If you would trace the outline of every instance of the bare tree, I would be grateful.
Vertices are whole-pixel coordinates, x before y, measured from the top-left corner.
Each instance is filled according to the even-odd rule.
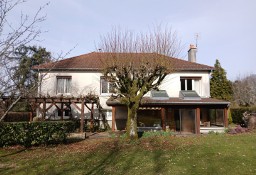
[[[146,34],[141,33],[139,34],[129,31],[123,31],[119,29],[115,29],[107,35],[101,37],[101,41],[98,47],[102,52],[108,52],[104,56],[108,55],[110,58],[102,58],[102,61],[105,65],[104,72],[105,77],[114,84],[115,93],[120,96],[120,102],[127,106],[128,110],[127,122],[126,126],[127,132],[127,137],[130,139],[138,139],[137,130],[137,112],[143,96],[152,89],[157,89],[167,74],[171,73],[173,70],[168,59],[168,56],[177,57],[181,51],[181,43],[176,33],[169,29],[158,26],[152,31]]]
[[[15,21],[11,21],[10,18],[11,14],[15,11],[15,8],[17,8],[22,4],[26,2],[25,0],[1,0],[0,3],[0,71],[1,75],[0,80],[0,95],[12,95],[16,93],[15,83],[13,77],[13,68],[17,67],[18,61],[15,56],[16,49],[22,45],[26,45],[32,42],[37,40],[39,36],[42,32],[39,26],[39,24],[43,22],[47,17],[41,15],[42,9],[47,5],[40,7],[34,15],[34,16],[30,17],[21,13],[19,20],[15,19]],[[0,120],[1,122],[7,113],[21,98],[24,94],[15,94],[17,95],[12,104],[3,115]],[[26,93],[37,87],[35,85],[28,89]]]
[[[15,21],[10,21],[10,16],[13,11],[20,5],[26,1],[24,0],[1,0],[0,3],[0,66],[2,75],[0,79],[0,90],[3,93],[7,91],[8,87],[12,81],[10,81],[12,67],[17,66],[17,59],[15,59],[14,53],[17,48],[22,45],[26,45],[33,41],[37,40],[39,36],[42,32],[38,25],[44,21],[46,17],[40,15],[41,11],[45,6],[40,7],[33,17],[29,17],[28,15],[21,14],[19,20]]]
[[[247,106],[256,105],[256,75],[254,74],[247,76],[243,78],[239,77],[233,84],[234,100],[236,103],[237,104],[241,106]]]

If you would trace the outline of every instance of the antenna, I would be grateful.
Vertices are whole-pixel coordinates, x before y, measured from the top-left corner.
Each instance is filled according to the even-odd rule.
[[[198,45],[199,33],[195,33],[195,39],[196,47],[198,47]]]

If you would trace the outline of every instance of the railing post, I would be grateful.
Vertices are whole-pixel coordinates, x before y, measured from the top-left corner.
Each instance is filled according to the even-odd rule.
[[[226,108],[224,108],[224,127],[228,127],[228,109]]]
[[[112,106],[112,131],[115,131],[116,121],[115,122],[116,114],[116,107]]]
[[[81,133],[84,132],[84,98],[82,98],[81,107],[81,111],[80,124],[80,131]]]
[[[166,128],[166,109],[165,108],[161,108],[161,118],[162,128],[165,132]]]
[[[43,122],[45,120],[46,114],[46,99],[44,97],[43,102],[43,109],[42,114],[43,112],[42,116]]]
[[[195,123],[196,121],[196,127],[195,125],[196,129],[196,134],[200,134],[200,108],[196,108],[196,118]]]

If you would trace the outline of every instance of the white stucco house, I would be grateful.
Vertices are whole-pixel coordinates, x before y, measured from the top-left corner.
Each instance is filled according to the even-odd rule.
[[[188,52],[188,60],[184,60],[176,58],[169,58],[172,65],[175,71],[167,76],[159,87],[160,92],[150,92],[143,97],[140,110],[138,112],[138,127],[143,128],[148,128],[160,127],[163,129],[169,128],[174,131],[182,133],[203,133],[212,130],[218,130],[223,131],[228,124],[227,117],[227,110],[230,102],[210,98],[210,77],[213,67],[196,63],[196,48],[192,44]],[[112,95],[111,90],[111,84],[105,80],[102,73],[103,65],[101,59],[110,53],[95,52],[65,59],[52,63],[42,64],[33,68],[39,72],[39,77],[43,77],[42,83],[38,89],[38,96],[52,97],[56,96],[66,98],[80,97],[89,93],[92,93],[99,96],[100,104],[105,115],[106,119],[112,130],[124,130],[126,122],[126,109],[119,101],[110,101],[109,98]],[[59,104],[51,105],[47,103],[44,108],[47,109],[45,118],[53,116],[58,119],[62,115],[66,118],[74,117],[80,119],[81,111],[81,104],[77,103],[75,104],[70,102],[65,108],[65,103],[61,108]],[[92,111],[88,108],[84,108],[85,119],[89,119],[93,111],[98,120],[103,120],[99,113],[98,106],[95,104]]]

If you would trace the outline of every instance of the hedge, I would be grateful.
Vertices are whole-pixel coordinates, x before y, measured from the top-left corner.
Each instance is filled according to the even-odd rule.
[[[243,118],[243,113],[247,111],[247,112],[251,113],[249,112],[256,112],[256,107],[240,107],[238,108],[232,108],[230,109],[233,123],[239,124],[243,123],[242,116]]]
[[[36,145],[45,145],[59,143],[65,143],[67,138],[68,133],[74,132],[76,128],[76,123],[73,121],[45,121],[43,122],[17,122],[13,123],[5,122],[0,122],[0,146],[21,145],[27,147],[33,146]]]
[[[31,112],[9,112],[5,118],[4,119],[5,122],[27,122],[31,120],[32,120],[32,116],[33,116],[37,115],[34,113],[34,114]]]

